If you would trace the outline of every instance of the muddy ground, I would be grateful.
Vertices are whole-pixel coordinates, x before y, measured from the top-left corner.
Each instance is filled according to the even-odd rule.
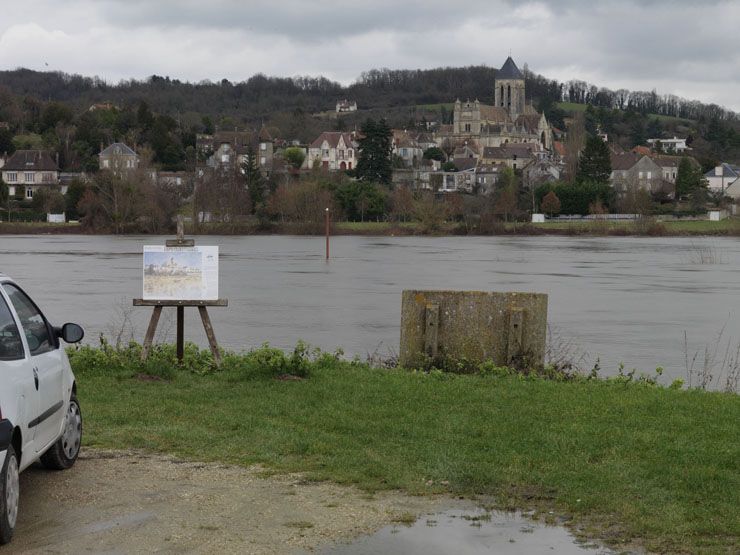
[[[367,494],[358,490],[327,483],[308,483],[298,475],[267,477],[259,469],[189,462],[170,457],[128,452],[85,449],[72,470],[52,472],[39,467],[28,468],[21,476],[20,512],[13,543],[0,549],[0,553],[188,553],[240,553],[263,554],[304,552],[373,531],[395,520],[408,520],[410,516],[458,506],[462,503],[448,498],[412,497],[398,493]]]

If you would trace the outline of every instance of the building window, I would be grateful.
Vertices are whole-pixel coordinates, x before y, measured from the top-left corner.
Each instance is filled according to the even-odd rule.
[[[224,163],[229,163],[230,158],[228,154],[223,154],[221,157],[221,162]]]
[[[266,143],[260,143],[260,150],[265,151],[267,146]]]
[[[34,173],[32,172],[25,172],[24,177],[24,181],[27,183],[33,183],[34,181]]]
[[[8,182],[17,182],[17,173],[15,172],[8,172],[6,175]]]
[[[352,149],[350,149],[346,152],[348,152],[348,157],[352,157],[353,155]]]
[[[646,175],[647,179],[651,179],[652,175],[652,172],[648,171],[647,173],[646,171]]]
[[[27,198],[31,199],[33,196],[33,189],[29,187],[27,187],[25,193],[26,191],[26,198]]]
[[[465,130],[466,132],[470,132],[471,130],[471,125],[468,123],[466,123],[465,126]]]
[[[644,177],[644,172],[640,171],[638,174],[638,178],[641,179],[645,178]]]
[[[322,149],[322,156],[325,157],[329,157],[329,149]]]
[[[46,172],[42,174],[42,182],[46,183],[50,183],[53,182],[53,174],[49,172]]]
[[[264,156],[260,157],[260,163],[261,165],[265,165],[266,163],[266,158],[267,157]]]
[[[339,159],[344,159],[344,152],[346,151],[342,150],[337,151],[339,152]]]

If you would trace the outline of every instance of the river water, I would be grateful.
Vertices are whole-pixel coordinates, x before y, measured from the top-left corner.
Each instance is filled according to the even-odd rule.
[[[401,291],[407,288],[545,292],[549,295],[549,322],[566,341],[588,355],[582,365],[590,367],[598,357],[603,374],[615,374],[620,363],[643,372],[665,367],[663,382],[686,377],[685,332],[688,338],[689,366],[696,351],[695,367],[702,364],[705,350],[723,333],[715,360],[715,374],[720,374],[726,346],[735,347],[740,340],[740,241],[732,238],[416,237],[333,237],[331,262],[325,262],[323,237],[258,236],[234,237],[211,236],[196,238],[196,244],[220,246],[220,296],[229,298],[229,307],[209,310],[220,344],[239,351],[266,343],[289,349],[300,339],[327,350],[342,347],[347,355],[387,354],[398,352]],[[18,279],[54,322],[75,321],[86,327],[88,341],[122,328],[122,312],[130,312],[137,339],[141,341],[150,312],[148,308],[129,309],[132,298],[142,296],[142,246],[163,244],[165,237],[137,236],[0,236],[0,271]],[[186,310],[186,336],[204,346],[206,342],[196,310]],[[174,335],[173,318],[167,317],[160,326]]]

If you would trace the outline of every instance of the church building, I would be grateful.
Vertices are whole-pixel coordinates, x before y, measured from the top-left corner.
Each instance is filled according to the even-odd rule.
[[[525,93],[525,78],[510,56],[509,56],[500,70],[496,71],[493,94],[494,105],[483,104],[477,100],[462,102],[458,99],[455,103],[452,130],[452,135],[444,138],[452,140],[456,144],[478,145],[479,150],[485,147],[499,147],[513,143],[531,144],[535,150],[550,150],[552,146],[552,130],[544,115],[537,112],[531,103],[527,104]]]

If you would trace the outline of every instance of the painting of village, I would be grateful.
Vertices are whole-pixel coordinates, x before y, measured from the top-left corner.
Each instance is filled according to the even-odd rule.
[[[199,250],[167,250],[163,252],[154,252],[145,249],[144,254],[143,287],[143,295],[144,299],[169,300],[177,300],[200,299],[203,295],[204,286],[203,255]]]

